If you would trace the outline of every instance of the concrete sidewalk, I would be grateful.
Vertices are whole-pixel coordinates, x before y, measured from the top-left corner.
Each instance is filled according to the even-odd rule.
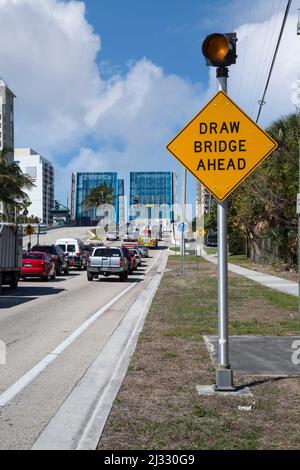
[[[265,274],[261,272],[242,267],[234,264],[228,263],[228,270],[234,273],[245,277],[253,281],[265,286],[294,296],[298,296],[298,283],[281,278],[276,276]],[[217,259],[217,255],[209,255],[205,254],[203,249],[202,255],[204,259],[217,265],[218,263]]]

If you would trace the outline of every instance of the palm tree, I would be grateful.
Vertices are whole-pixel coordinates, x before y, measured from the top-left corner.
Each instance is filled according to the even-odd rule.
[[[19,212],[18,222],[23,223],[27,223],[25,222],[29,221],[29,223],[34,223],[29,216],[28,218],[29,210],[28,212],[29,207],[33,204],[28,200],[23,200],[22,202],[18,203],[18,214]]]
[[[114,195],[113,188],[105,183],[101,183],[100,185],[92,189],[89,193],[84,199],[82,204],[86,210],[96,209],[100,205],[106,204],[110,205],[114,205],[116,196]]]
[[[5,148],[0,151],[0,200],[3,205],[3,217],[8,221],[12,215],[19,206],[20,202],[25,201],[29,201],[29,197],[25,191],[31,189],[34,185],[27,176],[23,174],[18,164],[9,160],[8,155],[14,150],[10,148]]]

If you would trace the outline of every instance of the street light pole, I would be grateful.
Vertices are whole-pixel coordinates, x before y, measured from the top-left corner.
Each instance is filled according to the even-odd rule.
[[[49,207],[48,209],[49,203],[49,197],[48,195],[49,185],[50,184],[46,183],[46,224],[48,229],[49,217],[49,213],[48,215]]]
[[[298,208],[297,206],[298,218],[298,264],[298,318],[300,318],[300,213]],[[300,138],[298,142],[299,148],[299,166],[298,170],[299,176],[299,186],[298,190],[300,195]],[[300,112],[298,115],[300,121]]]

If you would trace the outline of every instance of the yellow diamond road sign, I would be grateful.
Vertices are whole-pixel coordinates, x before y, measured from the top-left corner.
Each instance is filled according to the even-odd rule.
[[[206,188],[218,201],[223,201],[242,181],[246,179],[257,166],[277,148],[277,143],[266,133],[248,116],[223,92],[219,91],[214,97],[169,144],[167,148]]]
[[[204,237],[206,235],[206,231],[202,228],[198,228],[198,230],[196,232],[197,236],[200,237]]]

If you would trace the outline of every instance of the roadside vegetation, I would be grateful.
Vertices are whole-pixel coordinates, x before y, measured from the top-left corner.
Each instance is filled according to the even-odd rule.
[[[113,189],[105,183],[101,183],[101,184],[94,188],[90,190],[90,191],[86,196],[83,201],[83,206],[84,210],[95,210],[101,205],[105,204],[110,205],[114,205],[116,196],[113,193]]]
[[[195,257],[187,257],[185,276],[180,275],[178,257],[170,256],[166,272],[153,302],[126,377],[114,404],[99,445],[99,449],[172,449],[176,450],[195,449],[300,449],[300,378],[280,378],[240,376],[235,373],[235,384],[251,384],[252,398],[199,397],[196,390],[196,384],[213,384],[215,380],[215,371],[203,340],[203,335],[217,334],[217,287],[216,266],[201,259],[198,271]],[[236,275],[229,275],[229,330],[231,335],[290,335],[299,334],[300,322],[297,318],[297,298],[264,287]]]
[[[3,211],[0,215],[0,221],[5,222],[16,221],[20,222],[27,221],[28,209],[30,205],[29,198],[25,191],[32,188],[34,185],[26,175],[21,170],[18,164],[10,161],[9,156],[14,150],[9,148],[5,148],[0,151],[0,200],[3,205]]]
[[[238,189],[232,193],[228,215],[229,233],[229,251],[234,254],[239,254],[243,253],[254,261],[261,263],[270,264],[274,263],[283,264],[286,271],[297,266],[297,234],[298,218],[296,212],[296,196],[298,191],[300,126],[300,114],[293,113],[275,121],[266,131],[278,142],[278,149],[260,165],[250,177],[240,185]],[[213,206],[205,223],[207,230],[216,230],[216,205]]]

